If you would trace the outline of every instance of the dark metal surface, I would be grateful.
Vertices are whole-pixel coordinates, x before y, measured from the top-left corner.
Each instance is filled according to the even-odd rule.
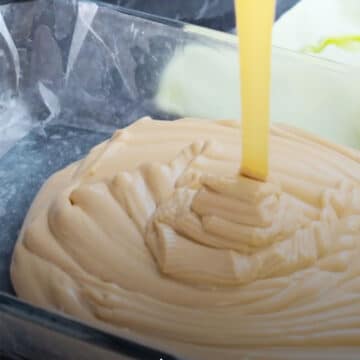
[[[158,0],[154,1],[144,0],[107,0],[108,2],[129,8],[157,15],[179,20],[190,23],[208,27],[219,30],[226,31],[232,30],[235,26],[234,5],[234,0]],[[276,11],[276,17],[277,19],[300,0],[277,0]]]

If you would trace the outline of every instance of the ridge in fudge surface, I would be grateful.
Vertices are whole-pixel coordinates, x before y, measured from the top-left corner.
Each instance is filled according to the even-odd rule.
[[[13,294],[13,290],[10,281],[10,266],[11,256],[15,242],[28,208],[45,179],[53,173],[68,164],[82,157],[96,144],[103,140],[110,135],[72,127],[57,125],[47,126],[44,134],[40,134],[36,128],[18,142],[14,147],[0,158],[0,197],[2,201],[0,208],[0,226],[1,230],[0,239],[1,246],[0,253],[0,291]]]

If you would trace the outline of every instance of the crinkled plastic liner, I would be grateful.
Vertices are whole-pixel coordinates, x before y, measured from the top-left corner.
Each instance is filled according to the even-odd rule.
[[[151,105],[151,98],[155,90],[156,78],[173,48],[183,41],[176,34],[180,30],[170,28],[163,24],[132,17],[108,7],[89,2],[37,0],[38,1],[2,6],[0,20],[1,43],[0,66],[2,77],[0,95],[2,104],[9,103],[9,99],[19,97],[25,101],[29,117],[24,123],[32,122],[34,126],[43,126],[52,121],[56,121],[83,128],[95,128],[99,131],[111,131],[118,127],[124,126],[140,116],[154,111]],[[3,120],[8,109],[1,108],[1,130],[20,123],[11,119]],[[19,138],[22,134],[19,128]]]
[[[39,0],[0,6],[0,129],[2,136],[0,142],[0,156],[33,127],[43,128],[51,122],[109,133],[116,128],[124,126],[144,115],[154,115],[165,119],[179,115],[203,115],[217,118],[230,115],[235,118],[240,115],[237,93],[233,102],[234,90],[238,77],[236,62],[231,60],[232,67],[227,66],[228,62],[213,59],[211,72],[203,73],[207,68],[206,54],[216,51],[221,54],[224,47],[236,57],[235,42],[213,31],[177,23],[169,23],[164,19],[157,21],[131,16],[113,6],[93,2],[70,0]],[[355,106],[354,95],[359,90],[353,86],[357,82],[338,74],[327,70],[330,64],[313,66],[316,60],[297,58],[290,53],[275,51],[274,60],[272,118],[277,121],[290,123],[297,126],[302,125],[302,119],[307,120],[309,130],[334,137],[338,132],[331,121],[340,111],[347,122],[347,117],[354,116],[360,109]],[[198,76],[185,77],[192,70],[180,69],[182,81],[175,82],[175,87],[170,83],[174,93],[179,88],[186,95],[186,83],[190,90],[197,89],[196,93],[189,91],[191,99],[186,99],[186,108],[171,116],[167,112],[184,107],[177,99],[171,98],[172,103],[162,107],[162,111],[155,105],[154,100],[165,66],[174,55],[194,45],[201,46],[205,59],[194,58],[190,63],[199,64]],[[344,136],[338,141],[356,145],[355,130],[350,133],[350,141]],[[209,107],[202,103],[209,90],[212,96]],[[231,107],[221,112],[224,100],[231,99]],[[222,84],[221,79],[226,79],[232,77],[232,82]],[[332,133],[327,135],[324,125],[325,121]],[[204,111],[195,111],[198,102]],[[332,101],[337,101],[337,110],[332,108]]]

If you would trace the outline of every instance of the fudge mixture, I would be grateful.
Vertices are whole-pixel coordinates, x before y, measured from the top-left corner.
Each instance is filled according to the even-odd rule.
[[[54,174],[41,189],[29,211],[18,239],[11,267],[12,281],[17,295],[36,305],[68,314],[83,321],[152,346],[195,359],[238,359],[249,354],[257,358],[289,358],[284,349],[298,349],[303,356],[333,346],[326,358],[339,358],[336,347],[355,347],[360,341],[360,153],[325,141],[301,131],[280,125],[270,128],[270,175],[265,183],[239,176],[241,154],[239,123],[228,121],[213,122],[196,119],[184,119],[172,122],[143,118],[127,128],[118,131],[108,140],[92,149],[87,157]]]

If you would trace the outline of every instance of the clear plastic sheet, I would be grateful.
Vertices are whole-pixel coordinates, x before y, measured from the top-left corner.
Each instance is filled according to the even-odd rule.
[[[156,76],[156,69],[160,70],[167,51],[175,46],[176,36],[171,33],[171,28],[164,29],[165,25],[130,17],[105,6],[99,6],[94,3],[68,1],[40,1],[8,5],[2,8],[0,21],[2,40],[6,41],[9,54],[2,56],[1,68],[8,78],[8,83],[2,82],[1,97],[3,103],[19,92],[26,99],[29,113],[43,126],[61,115],[62,120],[69,124],[87,128],[96,125],[98,131],[111,131],[117,127],[123,126],[145,113],[152,111],[149,103],[155,82],[150,78]],[[151,25],[151,32],[146,27]]]

